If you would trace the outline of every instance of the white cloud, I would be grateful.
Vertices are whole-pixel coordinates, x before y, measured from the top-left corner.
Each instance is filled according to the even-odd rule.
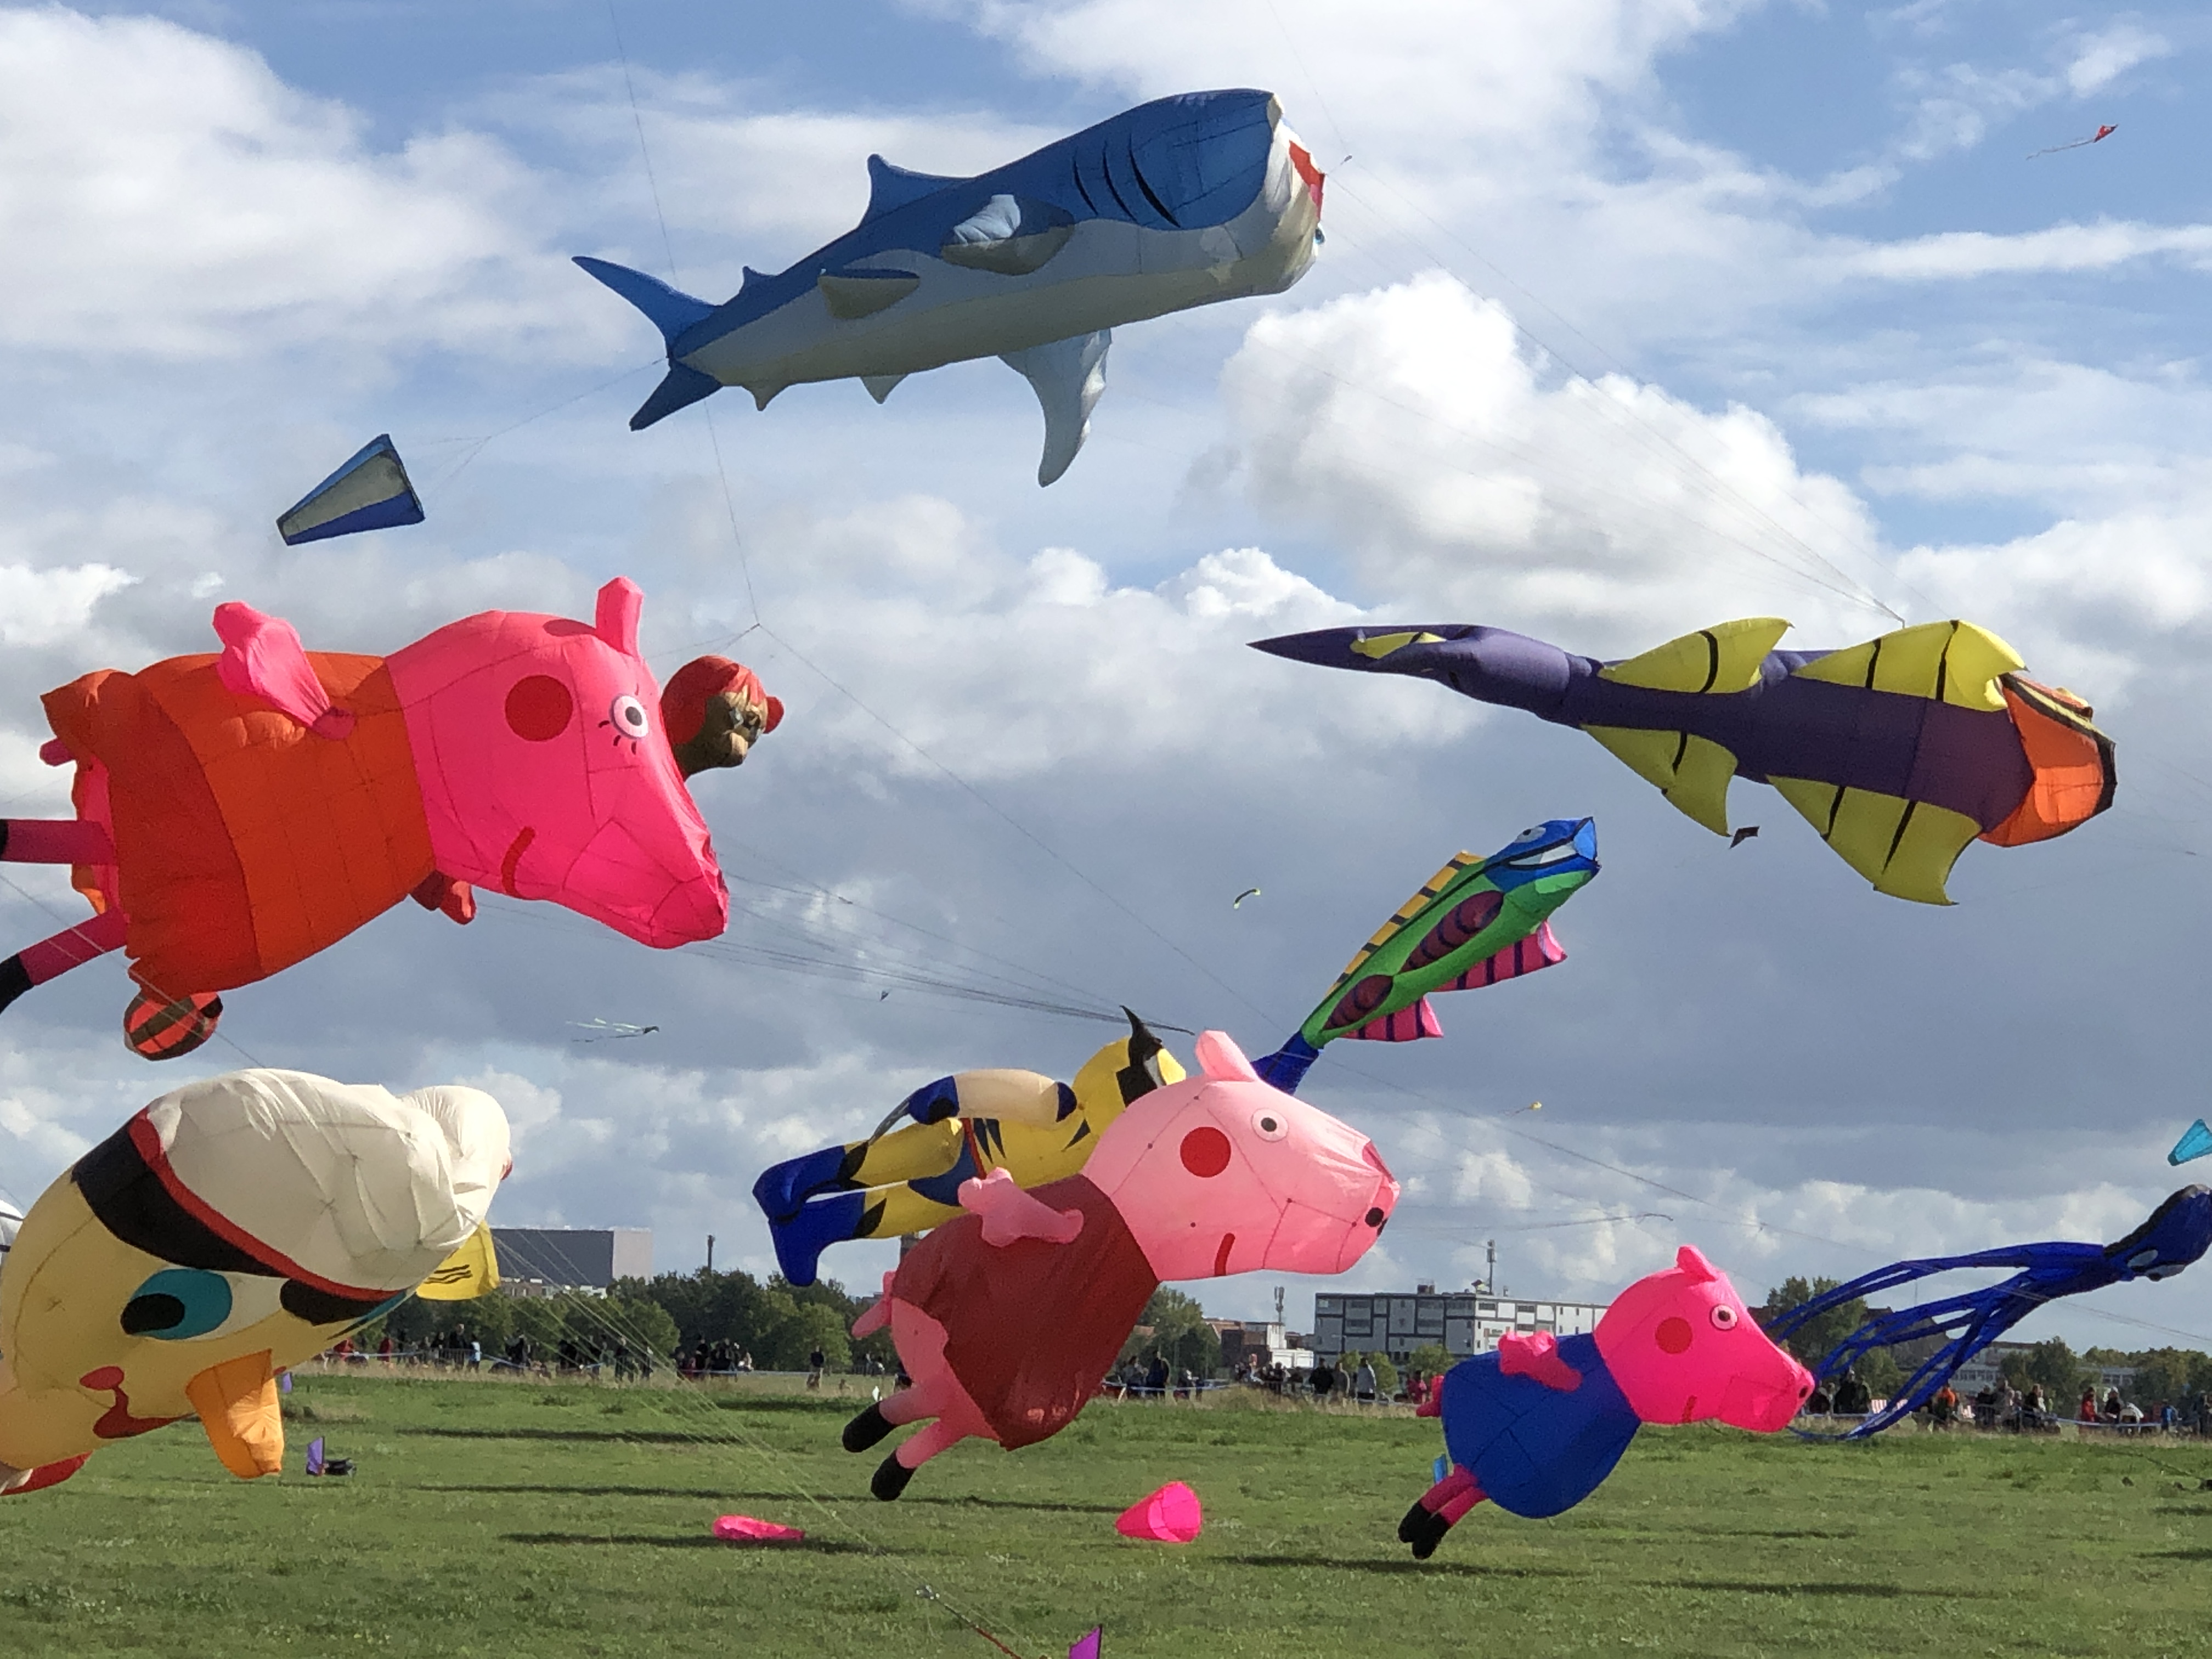
[[[151,17],[94,18],[58,9],[0,10],[0,343],[101,358],[137,352],[184,358],[240,356],[295,340],[364,329],[415,345],[460,344],[495,352],[558,319],[565,279],[538,256],[529,230],[535,181],[498,145],[465,131],[416,137],[394,155],[372,151],[353,112],[286,86],[256,53]]]
[[[1875,540],[1858,501],[1836,480],[1800,472],[1781,434],[1763,416],[1740,407],[1711,415],[1624,377],[1553,383],[1522,346],[1504,310],[1433,274],[1402,285],[1256,321],[1224,375],[1255,501],[1265,512],[1324,524],[1350,548],[1370,604],[1418,610],[1426,618],[1571,629],[1571,649],[1643,644],[1735,614],[1787,614],[1804,627],[1865,625],[1871,613],[1830,591],[1845,582],[1820,562],[1845,562]]]
[[[1876,278],[1896,281],[1956,280],[2001,274],[2103,270],[2158,254],[2183,254],[2199,270],[2212,253],[2212,225],[2159,226],[2130,222],[2104,221],[2087,225],[2065,223],[2024,233],[2001,234],[1976,231],[1944,232],[1899,242],[1865,246],[1849,261],[1856,272]]]
[[[96,563],[38,570],[19,563],[0,564],[0,644],[24,646],[48,644],[84,628],[99,600],[130,585],[136,578],[109,565]]]
[[[2121,22],[2104,30],[2082,36],[2073,46],[2072,55],[2064,72],[2068,86],[2076,97],[2085,97],[2100,91],[2137,64],[2171,55],[2175,48],[2166,39],[2133,22]]]
[[[1069,548],[1047,548],[1024,559],[1009,555],[947,501],[915,497],[872,505],[835,518],[787,517],[767,535],[806,573],[803,587],[763,599],[772,628],[807,641],[809,655],[920,748],[973,781],[1077,767],[1137,771],[1202,760],[1223,771],[1241,766],[1262,733],[1290,731],[1310,757],[1364,743],[1446,739],[1467,721],[1406,686],[1350,710],[1242,645],[1255,636],[1341,623],[1358,612],[1252,547],[1209,554],[1152,588],[1116,585],[1096,560]],[[768,669],[772,655],[758,659],[827,753],[920,777],[938,776],[935,767],[796,664]]]

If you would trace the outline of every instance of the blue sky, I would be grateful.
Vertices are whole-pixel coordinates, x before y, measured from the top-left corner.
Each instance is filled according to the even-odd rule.
[[[1104,1028],[888,987],[890,970],[1065,988],[1272,1048],[1375,923],[1452,851],[1490,852],[1532,820],[1594,811],[1607,870],[1559,919],[1567,965],[1443,1007],[1448,1040],[1317,1069],[1310,1097],[1372,1132],[1412,1190],[1360,1286],[1467,1279],[1492,1235],[1516,1288],[1595,1297],[1697,1241],[1754,1294],[1776,1278],[2035,1236],[2117,1237],[2170,1188],[2161,1152],[2201,1109],[2208,797],[2202,662],[2212,620],[2212,428],[2200,301],[2212,243],[2199,85],[2212,30],[2191,13],[1928,3],[1893,9],[1580,0],[1549,7],[940,0],[918,6],[619,5],[635,114],[607,9],[592,3],[0,9],[0,794],[21,814],[62,810],[36,750],[38,693],[88,670],[204,648],[219,597],[289,617],[313,647],[383,651],[486,605],[577,611],[617,571],[645,586],[647,645],[662,672],[720,641],[758,666],[793,712],[750,766],[700,787],[740,908],[721,950],[655,956],[550,908],[495,907],[468,931],[398,912],[276,981],[237,993],[210,1070],[252,1057],[360,1079],[483,1081],[520,1126],[507,1219],[653,1225],[664,1267],[769,1256],[745,1193],[763,1163],[870,1126],[909,1087],[954,1068],[1012,1064],[1069,1076]],[[848,228],[866,199],[865,157],[971,172],[1163,92],[1267,85],[1330,172],[1322,258],[1292,291],[1120,330],[1090,445],[1060,483],[1039,490],[1035,401],[995,362],[917,375],[881,409],[850,383],[793,388],[763,414],[733,394],[634,435],[623,422],[658,378],[652,328],[567,263],[578,252],[639,264],[714,301]],[[1243,640],[1363,616],[1492,622],[1611,656],[1731,615],[1789,615],[1805,646],[1847,644],[1893,625],[1881,611],[1980,620],[2098,702],[2123,749],[2119,807],[2063,843],[1966,855],[1942,913],[1873,896],[1771,793],[1739,783],[1734,816],[1763,835],[1732,854],[1575,735],[1255,657]],[[23,1200],[172,1077],[118,1051],[121,971],[106,964],[40,990],[0,1018],[0,1184]],[[290,553],[269,521],[338,458],[391,430],[430,503],[423,527]],[[2110,1310],[2212,1340],[2212,1278],[2111,1297]],[[21,873],[0,915],[27,940],[69,902],[46,872]],[[569,1020],[658,1023],[651,1043],[577,1045]],[[2126,1346],[2162,1339],[2069,1310],[2051,1328]],[[1270,1303],[1266,1275],[1207,1287],[1224,1312]],[[854,1249],[832,1270],[865,1283],[880,1255]],[[861,978],[791,972],[794,949]],[[2025,159],[2114,122],[2103,144]]]

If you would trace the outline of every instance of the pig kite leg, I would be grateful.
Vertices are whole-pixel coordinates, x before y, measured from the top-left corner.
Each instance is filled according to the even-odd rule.
[[[938,1419],[908,1438],[878,1468],[870,1485],[874,1497],[890,1502],[901,1495],[916,1468],[974,1431],[959,1419],[963,1392],[949,1375],[921,1382],[871,1407],[848,1423],[842,1440],[847,1451],[857,1453],[871,1449],[896,1428],[924,1419]]]
[[[1401,1520],[1398,1531],[1399,1540],[1410,1545],[1415,1559],[1425,1559],[1431,1556],[1445,1534],[1470,1510],[1486,1498],[1472,1471],[1455,1464],[1448,1475],[1431,1487]]]
[[[0,1010],[27,990],[101,954],[119,948],[125,941],[128,923],[119,910],[112,908],[33,945],[0,963]],[[84,820],[0,819],[0,861],[112,866],[115,857],[110,836],[100,824]]]

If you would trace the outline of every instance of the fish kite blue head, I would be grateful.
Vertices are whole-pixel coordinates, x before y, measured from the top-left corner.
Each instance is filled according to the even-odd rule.
[[[1526,830],[1481,866],[1481,872],[1503,891],[1567,877],[1576,878],[1572,884],[1577,888],[1599,872],[1594,818],[1550,820]]]

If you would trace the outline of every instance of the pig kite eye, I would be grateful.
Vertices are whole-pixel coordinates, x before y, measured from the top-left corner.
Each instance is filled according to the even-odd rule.
[[[1726,1331],[1736,1328],[1739,1317],[1735,1308],[1724,1304],[1718,1304],[1711,1308],[1710,1316],[1711,1322],[1717,1329]]]
[[[1254,1131],[1261,1139],[1273,1142],[1283,1139],[1288,1133],[1288,1126],[1285,1117],[1279,1112],[1267,1108],[1255,1113],[1252,1121]]]
[[[642,739],[650,731],[650,720],[644,704],[635,696],[624,694],[614,698],[610,711],[610,720],[617,734],[635,739]]]

